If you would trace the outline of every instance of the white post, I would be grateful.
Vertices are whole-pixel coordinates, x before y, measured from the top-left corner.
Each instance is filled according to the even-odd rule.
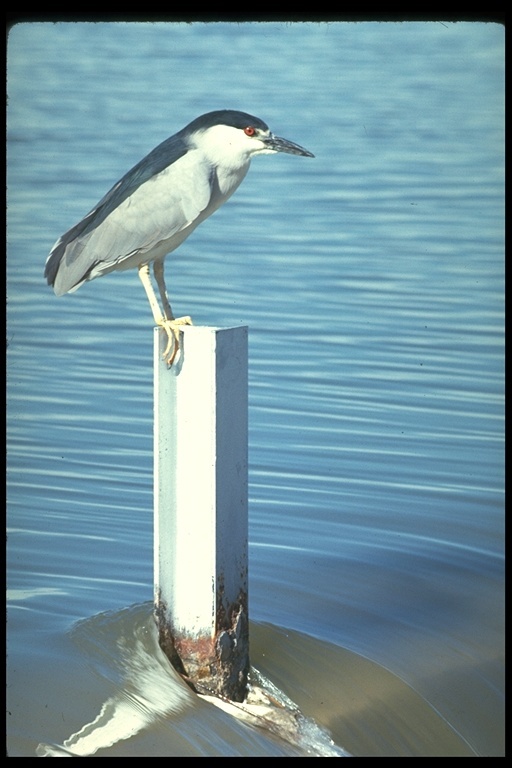
[[[212,693],[237,701],[244,701],[249,667],[248,642],[247,554],[248,520],[247,483],[248,450],[247,403],[247,327],[221,328],[184,326],[181,338],[179,359],[169,369],[162,355],[168,337],[161,329],[155,328],[154,361],[154,498],[155,528],[154,533],[155,611],[161,647],[176,668],[185,675],[200,693]]]

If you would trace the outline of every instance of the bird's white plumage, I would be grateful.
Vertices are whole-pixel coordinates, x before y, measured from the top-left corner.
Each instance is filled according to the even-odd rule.
[[[145,263],[162,257],[179,246],[200,223],[214,212],[236,189],[243,179],[249,167],[250,157],[244,158],[243,164],[231,164],[226,170],[212,162],[208,153],[196,147],[140,186],[125,200],[109,214],[99,227],[69,243],[63,258],[66,269],[58,272],[54,286],[57,295],[74,290],[81,284],[82,270],[81,263],[85,259],[93,266],[87,276],[89,280],[112,271],[136,268]]]
[[[232,110],[218,110],[199,117],[183,129],[160,144],[121,178],[88,214],[57,241],[46,260],[45,276],[57,295],[74,291],[85,282],[110,272],[136,268],[148,297],[155,321],[166,331],[170,342],[166,353],[173,349],[168,361],[171,365],[179,348],[179,324],[191,321],[188,317],[175,320],[167,294],[164,277],[164,257],[178,247],[200,223],[217,210],[235,191],[247,173],[252,155],[281,152],[309,156],[313,154],[292,142],[273,135],[263,121],[246,113]],[[162,303],[162,312],[151,283],[149,268],[151,261]]]

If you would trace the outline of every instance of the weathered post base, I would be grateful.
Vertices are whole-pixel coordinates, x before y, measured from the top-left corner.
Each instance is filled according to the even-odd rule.
[[[158,601],[155,607],[155,613],[159,634],[159,642],[160,646],[175,668],[197,693],[216,696],[236,702],[242,702],[246,699],[249,668],[247,602],[246,596],[236,605],[232,606],[230,625],[219,629],[213,637],[207,634],[199,635],[189,635],[183,632],[172,633],[172,622],[165,618],[167,613],[165,603]]]

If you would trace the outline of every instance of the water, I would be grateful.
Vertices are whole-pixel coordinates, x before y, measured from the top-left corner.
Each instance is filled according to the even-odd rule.
[[[105,702],[130,700],[130,679],[152,636],[152,318],[136,274],[110,275],[58,300],[41,278],[45,257],[58,236],[85,214],[120,176],[154,146],[201,113],[218,108],[239,108],[264,118],[275,131],[315,152],[315,159],[281,156],[257,158],[236,196],[168,259],[169,288],[175,311],[212,326],[250,326],[250,587],[252,663],[353,755],[502,755],[504,751],[504,497],[503,350],[504,280],[504,29],[495,24],[24,24],[11,30],[8,51],[8,651],[8,749],[10,756],[35,755],[38,744],[61,744],[98,716]],[[165,694],[150,696],[140,730],[96,755],[294,755],[290,747],[187,695],[168,669]],[[153,678],[150,664],[138,682]]]

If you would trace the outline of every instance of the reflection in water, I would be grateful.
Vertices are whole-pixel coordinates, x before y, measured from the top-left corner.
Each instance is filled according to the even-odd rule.
[[[102,665],[107,664],[110,674],[120,681],[115,694],[104,703],[98,716],[64,741],[63,748],[73,756],[90,756],[123,740],[129,739],[158,719],[175,714],[190,706],[192,694],[186,685],[173,670],[160,650],[156,641],[156,632],[146,627],[146,623],[137,622],[130,635],[120,634],[115,638],[114,631],[127,630],[133,612],[129,611],[118,615],[107,614],[79,623],[74,631],[74,640],[84,652],[95,653],[89,660],[94,664],[94,656],[101,657]],[[60,746],[40,744],[37,749],[38,756],[58,756]],[[144,616],[150,628],[151,617]]]
[[[92,654],[88,660],[92,664],[101,665],[103,673],[119,679],[115,694],[104,703],[98,716],[64,741],[62,745],[40,743],[35,751],[38,756],[90,756],[131,738],[155,724],[193,707],[196,698],[212,703],[239,720],[268,732],[269,745],[274,738],[285,745],[280,748],[297,755],[324,756],[348,756],[344,750],[336,746],[327,733],[310,719],[304,717],[290,699],[260,673],[253,669],[251,676],[251,691],[246,702],[236,705],[207,696],[196,697],[173,669],[158,646],[156,628],[153,621],[151,606],[145,605],[126,610],[119,614],[109,613],[79,623],[74,632],[75,642],[83,652]]]
[[[336,740],[348,739],[356,749],[356,754],[421,755],[470,755],[474,753],[435,710],[397,677],[360,656],[305,636],[266,625],[251,625],[254,663],[283,679],[288,694],[275,685],[267,675],[252,669],[252,686],[264,692],[266,699],[250,696],[252,703],[242,707],[195,695],[174,671],[158,646],[151,604],[146,603],[116,613],[109,612],[78,623],[73,631],[74,643],[89,665],[114,686],[115,691],[102,706],[99,715],[59,745],[44,743],[37,747],[38,756],[89,756],[101,752],[106,756],[116,755],[116,746],[144,731],[167,733],[170,723],[179,730],[201,729],[209,743],[209,754],[218,746],[219,739],[231,739],[234,731],[248,753],[295,755],[326,756],[349,756],[348,752],[336,745],[331,736],[336,732]],[[217,704],[213,710],[204,704],[204,700]],[[194,754],[194,746],[190,745],[188,754]]]

